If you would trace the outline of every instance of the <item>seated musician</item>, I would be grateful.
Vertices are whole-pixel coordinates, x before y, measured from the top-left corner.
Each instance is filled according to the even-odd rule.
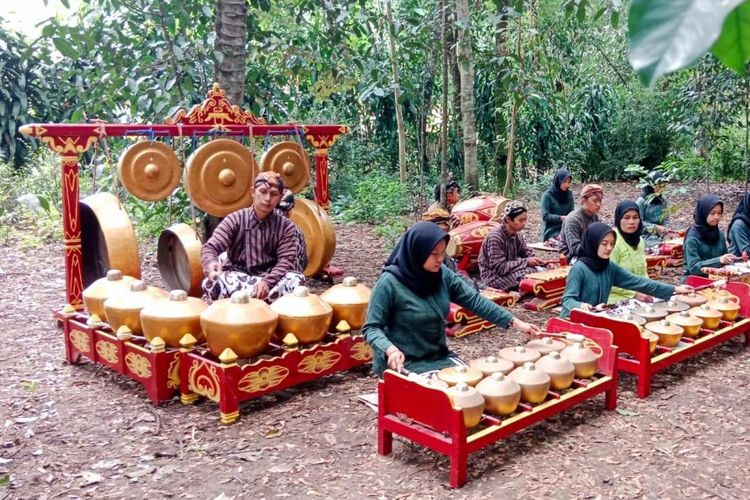
[[[528,216],[526,207],[519,201],[512,201],[505,205],[503,223],[489,232],[482,244],[479,256],[478,263],[481,278],[486,286],[506,291],[516,291],[520,282],[526,274],[537,271],[537,267],[546,265],[543,260],[533,256],[531,251],[520,232],[524,229]]]
[[[683,242],[685,265],[685,271],[682,277],[683,283],[688,275],[708,276],[700,270],[704,267],[718,267],[731,264],[737,260],[736,256],[728,252],[726,240],[718,226],[723,214],[724,202],[714,195],[704,195],[698,200],[694,214],[694,223],[688,230]]]
[[[746,193],[737,207],[730,222],[727,232],[727,238],[729,246],[729,252],[739,257],[747,257],[750,253],[750,193]]]
[[[306,244],[302,230],[295,224],[295,228],[297,243],[297,253],[293,270],[298,273],[303,274],[308,264],[308,257]],[[277,210],[289,220],[291,216],[291,212],[295,205],[295,199],[294,194],[290,189],[285,189],[278,205]]]
[[[615,212],[615,224],[616,242],[610,257],[610,261],[637,276],[648,277],[644,240],[641,236],[644,224],[641,219],[638,205],[629,199],[618,203]],[[612,287],[607,303],[613,303],[634,298],[650,303],[653,299],[647,295],[618,287]]]
[[[570,188],[572,177],[567,169],[560,169],[556,171],[551,184],[544,193],[541,200],[541,208],[542,224],[541,229],[543,242],[556,237],[560,234],[564,220],[568,214],[574,210],[574,199],[573,194]]]
[[[304,284],[305,278],[300,272],[295,270],[298,248],[297,232],[292,222],[276,211],[284,189],[283,180],[276,172],[260,172],[254,182],[254,199],[251,207],[238,210],[228,215],[218,226],[211,237],[204,245],[201,252],[201,262],[207,278],[203,280],[204,300],[210,303],[221,298],[229,298],[235,291],[245,290],[253,297],[270,302],[285,294],[290,293],[296,286]],[[227,261],[223,265],[219,260],[219,254],[227,251]]]
[[[596,222],[588,227],[583,237],[577,261],[569,272],[562,300],[561,316],[567,318],[573,308],[591,310],[596,306],[606,303],[613,286],[636,291],[666,300],[676,293],[689,293],[693,288],[685,285],[675,286],[651,280],[647,278],[635,275],[609,260],[617,238],[615,231],[606,224],[600,222]]]
[[[440,199],[441,191],[441,184],[439,183],[435,185],[434,192],[434,201],[428,208],[428,212],[435,209],[440,209],[444,210],[450,214],[454,205],[456,205],[460,200],[461,188],[457,181],[449,177],[445,185],[445,204],[441,203]],[[458,226],[458,221],[452,218],[451,217],[450,224],[451,228]]]
[[[470,310],[479,316],[504,328],[513,327],[525,333],[539,333],[539,328],[514,317],[511,313],[481,295],[456,274],[443,266],[448,235],[434,224],[426,222],[419,222],[410,228],[403,236],[387,260],[384,269],[373,288],[363,332],[365,339],[373,350],[373,369],[379,377],[386,368],[397,370],[405,368],[413,372],[422,373],[455,365],[455,354],[448,349],[445,331],[445,322],[451,301]]]
[[[644,226],[643,235],[646,247],[651,247],[660,244],[668,232],[668,206],[667,201],[663,194],[663,190],[668,178],[661,171],[655,170],[646,175],[641,184],[642,190],[641,196],[636,201],[642,221]]]
[[[561,238],[562,246],[561,250],[570,264],[578,254],[580,245],[582,240],[582,236],[589,225],[600,220],[598,214],[601,208],[603,197],[603,188],[595,184],[586,184],[581,191],[580,199],[581,207],[570,213],[563,222],[562,227]]]

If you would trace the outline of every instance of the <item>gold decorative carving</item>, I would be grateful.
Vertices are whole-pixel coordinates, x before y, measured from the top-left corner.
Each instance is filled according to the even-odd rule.
[[[180,123],[194,125],[198,124],[215,125],[214,129],[221,129],[223,125],[263,125],[267,123],[265,119],[257,117],[251,112],[241,110],[238,105],[232,105],[227,101],[225,93],[215,82],[203,102],[194,106],[187,112],[183,109],[178,110],[174,115],[165,119],[165,124],[175,124]]]
[[[314,354],[303,359],[298,366],[298,371],[302,373],[311,373],[318,374],[330,368],[338,362],[341,358],[341,354],[333,351],[319,351]]]
[[[351,349],[351,357],[356,360],[361,361],[368,361],[372,359],[372,350],[366,342],[362,341],[354,344]]]
[[[189,386],[192,391],[218,403],[220,396],[220,389],[219,380],[216,367],[204,362],[199,362],[194,360],[190,368],[188,376]],[[206,369],[201,373],[202,367]]]
[[[289,375],[290,371],[288,368],[281,366],[273,366],[269,367],[264,367],[259,370],[248,373],[240,380],[238,387],[241,391],[251,393],[265,390],[277,386]]]
[[[126,355],[125,360],[126,364],[131,371],[139,377],[146,379],[150,378],[152,374],[149,360],[144,356],[131,352]]]
[[[90,353],[90,347],[89,338],[86,333],[80,330],[71,330],[69,336],[70,340],[73,345],[79,352],[84,353]]]
[[[180,385],[179,369],[180,367],[180,356],[175,356],[169,366],[168,371],[168,378],[167,387],[171,389],[178,389]]]
[[[99,355],[102,358],[109,363],[113,364],[117,362],[118,358],[118,350],[117,345],[106,341],[101,340],[96,343],[96,351]]]

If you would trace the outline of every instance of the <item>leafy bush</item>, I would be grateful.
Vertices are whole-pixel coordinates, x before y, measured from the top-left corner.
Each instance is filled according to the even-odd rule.
[[[373,172],[363,177],[355,186],[353,195],[341,195],[332,202],[332,211],[334,215],[351,222],[383,223],[397,216],[408,213],[411,206],[411,198],[408,192],[407,187],[394,178],[377,172]]]

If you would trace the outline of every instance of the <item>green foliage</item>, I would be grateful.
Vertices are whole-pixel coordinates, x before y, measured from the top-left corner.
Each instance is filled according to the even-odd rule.
[[[409,194],[405,186],[393,177],[384,175],[374,171],[360,179],[354,187],[353,194],[340,196],[332,201],[332,213],[345,221],[354,222],[381,223],[407,213],[411,206]]]

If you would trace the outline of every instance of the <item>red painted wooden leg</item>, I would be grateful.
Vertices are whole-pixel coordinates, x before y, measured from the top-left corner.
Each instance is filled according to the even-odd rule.
[[[605,393],[605,409],[609,411],[615,410],[617,405],[617,382]]]
[[[637,394],[640,399],[645,398],[649,396],[651,392],[651,387],[652,375],[647,368],[637,374],[638,385],[637,383]]]
[[[382,425],[378,424],[378,453],[382,455],[389,455],[392,451],[392,443],[393,441],[392,432],[385,430]]]
[[[238,376],[239,368],[235,362],[237,358],[235,357],[228,359],[223,359],[219,376],[221,390],[219,404],[221,423],[227,425],[231,424],[238,420],[239,416]]]
[[[750,346],[750,331],[746,331],[744,334],[745,342],[745,346]]]
[[[450,457],[451,462],[450,479],[450,486],[453,488],[459,488],[466,482],[467,466],[467,454],[465,449],[461,446],[455,448]]]

